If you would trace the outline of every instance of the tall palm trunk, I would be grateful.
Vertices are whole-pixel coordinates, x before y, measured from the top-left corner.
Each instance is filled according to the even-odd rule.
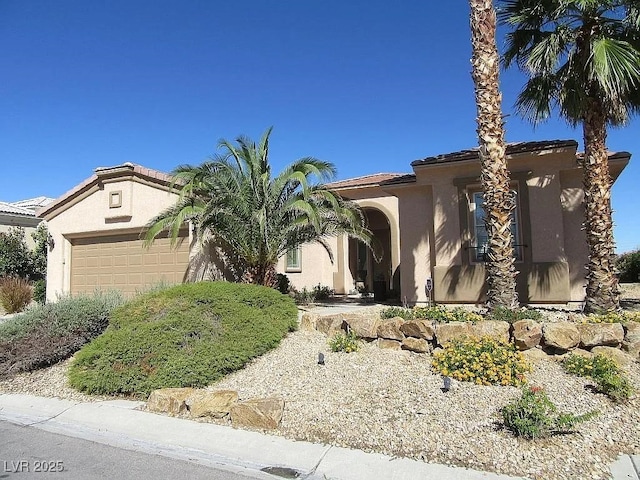
[[[606,117],[600,100],[593,95],[589,100],[590,104],[583,122],[583,128],[585,151],[583,166],[586,217],[585,224],[589,254],[587,268],[587,279],[585,308],[587,312],[609,311],[619,309],[619,291],[615,274],[615,259],[611,202],[610,198],[612,181],[609,172],[606,142],[607,133],[606,126]]]
[[[470,18],[472,42],[472,75],[474,79],[481,166],[481,181],[484,193],[484,208],[486,215],[485,223],[489,241],[489,252],[487,264],[488,298],[489,307],[502,306],[515,309],[518,305],[516,286],[512,236],[511,229],[511,216],[514,206],[510,188],[510,182],[505,155],[505,146],[499,85],[499,58],[496,45],[496,14],[492,0],[470,0],[471,12]]]

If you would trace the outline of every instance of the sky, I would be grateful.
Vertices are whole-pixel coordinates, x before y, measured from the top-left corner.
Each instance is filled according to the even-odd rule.
[[[257,140],[272,125],[270,159],[276,172],[295,159],[310,155],[336,164],[339,180],[379,172],[410,172],[413,160],[477,146],[476,115],[470,66],[469,2],[458,0],[445,2],[364,0],[179,0],[0,0],[0,200],[9,202],[43,195],[56,198],[90,176],[96,167],[132,162],[166,172],[183,163],[199,164],[216,152],[218,141],[246,135]],[[640,118],[635,118],[624,128],[609,130],[608,149],[629,151],[634,155],[613,188],[615,233],[618,253],[640,247],[640,230],[635,193],[640,175]],[[512,106],[526,79],[517,69],[500,72],[507,142],[574,138],[582,144],[582,132],[555,118],[536,127],[516,115]],[[499,30],[499,50],[504,32]]]

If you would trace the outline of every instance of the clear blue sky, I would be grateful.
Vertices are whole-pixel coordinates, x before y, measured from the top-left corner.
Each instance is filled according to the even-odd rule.
[[[0,0],[0,200],[11,201],[42,195],[57,197],[91,175],[94,168],[130,161],[168,172],[180,163],[199,163],[215,152],[219,138],[235,139],[241,133],[257,139],[268,126],[273,125],[271,158],[276,170],[298,157],[310,155],[335,163],[339,179],[382,171],[409,172],[411,160],[477,146],[473,89],[470,73],[470,48],[467,1],[444,2],[369,0],[236,0],[232,1],[178,0]],[[612,190],[619,252],[640,246],[637,186],[640,175],[640,150],[639,119],[634,119],[627,128],[609,131],[608,148],[629,151],[635,155]],[[518,71],[501,74],[508,141],[575,139],[581,143],[581,130],[573,130],[560,121],[551,121],[536,128],[512,114],[514,100],[525,79]]]

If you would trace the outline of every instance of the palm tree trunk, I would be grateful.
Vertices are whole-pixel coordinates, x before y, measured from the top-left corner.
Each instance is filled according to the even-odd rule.
[[[585,310],[589,312],[612,311],[619,308],[619,292],[615,270],[615,258],[611,202],[610,198],[612,181],[609,173],[608,156],[606,145],[607,130],[604,110],[598,98],[592,97],[583,122],[585,153],[583,165],[585,200],[585,227],[589,252],[588,260]]]
[[[276,288],[278,284],[277,273],[275,265],[270,264],[268,265],[255,265],[247,266],[242,276],[242,283],[246,283],[271,287]]]
[[[489,240],[489,258],[487,262],[488,304],[491,309],[500,306],[510,308],[518,308],[518,301],[511,229],[511,216],[514,206],[510,188],[510,180],[505,157],[505,146],[499,85],[499,58],[496,45],[496,15],[492,0],[470,0],[471,12],[470,20],[472,39],[472,75],[474,79],[481,166],[481,181],[484,192],[484,209],[486,213],[485,223]]]

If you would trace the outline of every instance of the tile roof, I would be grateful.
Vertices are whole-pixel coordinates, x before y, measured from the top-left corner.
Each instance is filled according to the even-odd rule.
[[[358,177],[332,182],[326,185],[328,187],[332,189],[351,188],[369,186],[375,186],[384,182],[406,175],[399,173],[375,173],[377,174],[366,175]]]
[[[0,201],[0,213],[3,213],[13,215],[35,217],[37,209],[50,203],[54,200],[46,196],[41,196],[35,198],[13,202],[4,202]]]
[[[24,216],[35,217],[35,213],[34,210],[14,205],[15,204],[4,202],[0,202],[0,213],[4,213],[6,214]]]
[[[551,140],[547,141],[517,142],[507,144],[506,149],[507,156],[521,153],[526,153],[557,148],[568,148],[570,147],[577,148],[578,144],[575,140]],[[472,160],[479,159],[478,146],[474,148],[435,156],[419,160],[414,161],[410,164],[414,167],[417,166],[427,165],[448,163],[467,160]]]

